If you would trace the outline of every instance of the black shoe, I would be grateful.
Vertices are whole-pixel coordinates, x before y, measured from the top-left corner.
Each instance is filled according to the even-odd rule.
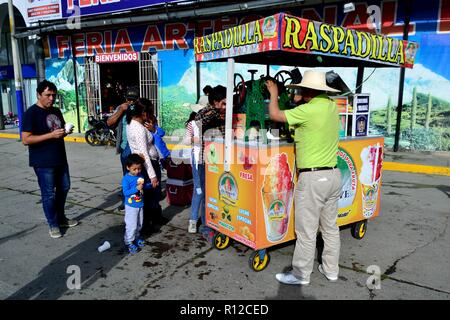
[[[116,209],[120,212],[124,212],[125,210],[125,206],[126,205],[122,204]]]

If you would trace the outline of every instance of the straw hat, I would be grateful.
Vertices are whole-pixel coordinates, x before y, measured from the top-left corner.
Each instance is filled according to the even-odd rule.
[[[307,72],[306,70],[301,81],[299,84],[291,84],[286,86],[286,87],[296,89],[294,88],[303,87],[321,91],[338,92],[340,91],[338,90],[337,90],[328,86],[327,87],[326,78],[326,74],[327,73],[318,71],[312,70],[308,70]]]

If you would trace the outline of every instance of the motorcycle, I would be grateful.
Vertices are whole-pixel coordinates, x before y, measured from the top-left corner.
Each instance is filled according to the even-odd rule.
[[[3,116],[3,122],[4,126],[10,126],[17,127],[19,126],[19,122],[18,117],[11,112],[7,112],[9,113]]]
[[[108,127],[105,116],[101,119],[96,119],[92,116],[88,116],[88,123],[93,127],[85,132],[85,139],[88,144],[92,146],[98,146],[102,145],[111,146],[115,146],[117,141],[116,140],[116,136],[114,130]]]

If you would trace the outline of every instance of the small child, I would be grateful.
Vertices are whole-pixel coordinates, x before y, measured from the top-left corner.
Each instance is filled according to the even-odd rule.
[[[143,189],[148,189],[152,187],[151,182],[144,183],[144,179],[141,173],[142,167],[144,160],[139,154],[130,154],[126,160],[126,167],[128,171],[123,177],[122,182],[122,187],[125,200],[125,232],[124,241],[130,253],[133,254],[137,253],[139,248],[143,247],[145,245],[145,241],[139,237],[143,222]]]
[[[154,144],[158,152],[160,158],[161,166],[161,167],[165,169],[167,164],[169,163],[170,156],[171,154],[167,147],[166,143],[165,142],[162,138],[164,137],[165,133],[165,132],[162,128],[157,125],[157,120],[155,116],[154,115],[150,115],[148,120],[148,124],[147,128],[148,128],[152,135],[154,140]]]

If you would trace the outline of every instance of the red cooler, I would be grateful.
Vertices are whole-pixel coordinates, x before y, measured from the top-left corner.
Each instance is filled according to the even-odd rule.
[[[173,158],[168,164],[166,167],[167,173],[167,178],[171,179],[184,180],[190,180],[193,178],[192,173],[192,169],[191,165],[188,160],[184,159],[177,158]]]
[[[188,180],[172,179],[168,178],[166,182],[166,187],[167,201],[169,205],[185,206],[191,204],[192,197],[193,193],[193,179]]]
[[[172,179],[185,180],[189,180],[193,178],[192,174],[191,159],[190,161],[191,155],[191,148],[185,148],[183,149],[177,149],[171,151],[171,160],[166,167],[167,173],[167,178]]]

